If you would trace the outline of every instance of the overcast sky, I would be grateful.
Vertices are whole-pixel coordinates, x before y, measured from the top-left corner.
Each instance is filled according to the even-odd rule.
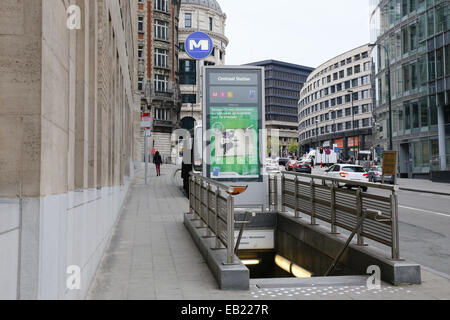
[[[218,0],[222,9],[227,15],[226,36],[231,40],[227,50],[226,65],[237,65],[269,59],[274,59],[316,68],[321,64],[340,54],[364,44],[370,42],[369,19],[369,0]]]

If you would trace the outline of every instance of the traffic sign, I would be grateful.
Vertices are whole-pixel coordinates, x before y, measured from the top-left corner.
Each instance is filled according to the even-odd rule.
[[[201,60],[207,58],[212,52],[213,48],[213,44],[212,40],[206,33],[200,32],[194,32],[188,36],[185,43],[185,47],[186,51],[190,57],[197,60]]]

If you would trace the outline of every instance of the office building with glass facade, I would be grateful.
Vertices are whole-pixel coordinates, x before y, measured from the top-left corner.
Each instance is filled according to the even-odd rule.
[[[415,177],[430,178],[434,180],[450,180],[450,30],[449,1],[435,0],[371,0],[371,42],[375,44],[372,55],[375,64],[374,89],[374,129],[375,143],[379,154],[388,149],[391,139],[393,149],[399,152],[398,168],[401,177]]]
[[[300,95],[300,91],[303,87],[307,78],[314,68],[307,67],[300,65],[274,60],[268,60],[248,64],[254,66],[261,66],[265,68],[265,99],[266,121],[266,128],[268,131],[268,143],[270,144],[272,140],[272,135],[275,131],[271,130],[278,130],[279,138],[279,150],[271,150],[274,155],[286,157],[289,155],[289,145],[294,142],[297,144],[298,140],[298,102]],[[269,149],[274,148],[269,145]]]
[[[357,159],[359,151],[368,151],[373,147],[372,130],[372,112],[371,81],[372,65],[370,55],[370,49],[368,45],[363,45],[329,60],[314,70],[308,78],[306,83],[300,94],[299,109],[299,120],[298,124],[300,151],[304,154],[318,147],[332,148],[335,144],[339,149],[340,155],[342,160]]]

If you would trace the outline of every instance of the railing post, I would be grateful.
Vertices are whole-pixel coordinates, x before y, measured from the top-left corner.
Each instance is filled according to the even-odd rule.
[[[315,215],[315,189],[314,178],[312,178],[310,182],[310,193],[311,213],[311,225],[317,225]]]
[[[356,192],[356,206],[357,214],[356,216],[357,220],[356,224],[362,217],[362,192],[361,187],[358,187],[357,191]],[[360,225],[362,226],[358,229],[357,234],[357,245],[360,246],[364,246],[364,239],[362,235],[361,234],[363,230],[363,224]]]
[[[269,175],[268,182],[268,191],[269,207],[269,211],[271,210],[274,204],[273,202],[272,195],[273,194],[272,187],[272,177],[273,176]]]
[[[210,197],[211,185],[209,182],[207,185],[207,203],[206,207],[207,221],[207,237],[209,237],[211,236],[210,219]]]
[[[295,218],[300,218],[298,207],[298,190],[299,188],[298,183],[299,181],[297,176],[296,176],[294,181],[295,185],[295,193],[294,197],[295,201],[295,207],[294,205],[295,211]]]
[[[274,191],[273,195],[274,199],[274,212],[278,212],[279,209],[278,204],[278,177],[276,174],[274,177],[274,185],[273,183]]]
[[[398,198],[395,192],[395,190],[394,189],[391,195],[391,221],[392,243],[392,259],[395,260],[400,260],[399,247],[399,242],[398,221]]]
[[[285,201],[285,175],[286,174],[282,173],[281,180],[281,212],[285,213],[286,212]]]
[[[195,201],[194,206],[196,215],[200,221],[201,219],[198,208],[198,180],[196,176],[194,179],[194,187]]]
[[[200,226],[203,228],[204,228],[206,224],[206,228],[207,226],[204,213],[204,181],[202,180],[200,180],[200,208],[201,222]]]
[[[226,264],[233,264],[234,262],[234,208],[234,198],[231,196],[229,196],[227,202],[227,226],[228,230],[227,256],[227,260]]]
[[[189,178],[189,201],[190,209],[189,207],[190,214],[191,214],[195,213],[195,210],[193,208],[193,190],[192,182],[194,178],[195,177],[191,176]]]
[[[214,230],[216,237],[215,244],[215,248],[218,249],[220,248],[219,229],[219,222],[218,224],[219,218],[218,219],[219,211],[219,199],[220,191],[219,187],[216,187],[215,198],[215,230]]]
[[[330,188],[331,194],[331,215],[330,213],[331,219],[331,234],[338,234],[336,224],[336,189],[335,184],[333,181]]]

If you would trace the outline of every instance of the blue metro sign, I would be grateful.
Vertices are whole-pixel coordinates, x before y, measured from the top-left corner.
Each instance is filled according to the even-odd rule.
[[[206,34],[202,32],[195,32],[190,34],[186,40],[185,44],[185,48],[188,55],[194,59],[199,60],[207,58],[212,52],[213,48],[213,43],[211,38]]]

